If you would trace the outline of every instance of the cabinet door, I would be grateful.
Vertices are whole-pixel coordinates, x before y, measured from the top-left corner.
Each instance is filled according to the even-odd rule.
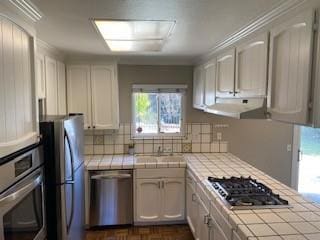
[[[235,49],[232,49],[217,57],[217,67],[216,72],[217,70],[216,79],[216,96],[219,97],[233,97],[234,92],[235,62]]]
[[[68,66],[67,69],[67,105],[68,113],[84,113],[84,125],[85,129],[91,128],[91,95],[90,72],[90,66],[84,65],[77,65],[73,66]]]
[[[119,126],[119,113],[118,90],[118,84],[116,74],[116,65],[106,65],[104,66],[92,66],[91,69],[92,98],[92,123],[94,128],[99,129],[117,129]]]
[[[204,100],[204,104],[207,106],[213,105],[215,104],[216,90],[216,60],[212,60],[204,66],[205,86]]]
[[[37,141],[37,131],[35,115],[35,95],[32,89],[34,76],[31,70],[31,59],[33,59],[32,43],[30,36],[19,27],[12,22],[4,18],[0,17],[0,104],[0,158],[12,153]]]
[[[188,182],[190,181],[187,177],[186,195],[186,207],[187,221],[192,232],[195,238],[196,238],[196,225],[194,213],[194,197],[195,195],[193,190],[192,183]]]
[[[312,66],[313,26],[314,20],[314,13],[310,11],[301,13],[288,21],[276,26],[271,30],[270,37],[270,51],[269,74],[268,105],[268,109],[272,119],[301,124],[308,124],[310,93]]]
[[[36,79],[37,93],[37,97],[40,99],[44,99],[46,96],[46,88],[45,81],[46,83],[45,76],[45,62],[44,55],[41,54],[37,54],[36,57]]]
[[[198,202],[198,217],[197,221],[198,227],[197,226],[198,234],[198,238],[196,239],[203,240],[209,240],[209,229],[208,225],[209,215],[209,211],[206,207],[205,205],[199,197]]]
[[[66,113],[66,87],[65,64],[63,63],[58,61],[57,64],[57,79],[58,97],[58,114],[61,115],[65,115]]]
[[[265,33],[238,46],[236,50],[236,85],[235,83],[236,95],[238,97],[247,97],[266,96],[267,86],[267,65],[268,43],[268,35],[269,34]]]
[[[160,221],[161,219],[162,198],[161,189],[161,181],[157,179],[137,179],[136,182],[136,220],[139,222],[145,222]]]
[[[210,237],[209,239],[212,240],[229,240],[225,235],[223,231],[214,219],[212,219],[211,221],[210,234],[209,233]]]
[[[45,65],[46,85],[46,113],[50,115],[57,115],[58,113],[58,92],[57,71],[57,62],[53,59],[47,56],[45,58]]]
[[[164,221],[181,220],[185,219],[185,178],[169,178],[162,180],[163,182],[163,206],[162,217]]]
[[[198,66],[194,68],[193,85],[193,107],[199,109],[203,109],[204,107],[204,77],[203,66]]]

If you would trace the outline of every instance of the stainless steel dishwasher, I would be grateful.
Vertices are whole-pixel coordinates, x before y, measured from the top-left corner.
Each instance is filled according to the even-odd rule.
[[[115,171],[112,170],[108,171],[92,171],[90,175],[90,226],[103,226],[114,225],[133,224],[133,183],[132,170],[117,170]]]

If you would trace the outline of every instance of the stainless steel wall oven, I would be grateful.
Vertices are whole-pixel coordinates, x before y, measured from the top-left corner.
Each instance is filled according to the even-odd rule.
[[[42,166],[43,162],[41,146],[33,146],[0,160],[0,240],[41,240],[45,239],[46,235],[44,203],[44,192],[43,171]]]

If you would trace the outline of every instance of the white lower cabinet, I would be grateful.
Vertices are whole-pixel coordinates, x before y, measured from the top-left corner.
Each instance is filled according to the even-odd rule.
[[[194,180],[189,176],[187,176],[186,182],[187,180],[186,193],[186,207],[187,221],[192,232],[195,238],[196,239],[197,239],[198,227],[197,221],[198,217],[198,209],[197,196],[195,190]]]
[[[136,184],[136,203],[137,221],[141,222],[150,221],[157,221],[161,220],[161,181],[157,179],[137,179]]]
[[[211,219],[210,226],[211,226],[210,229],[210,238],[208,239],[213,240],[232,240],[227,238],[223,231],[214,219]]]
[[[140,178],[135,178],[135,223],[155,223],[159,222],[182,221],[185,219],[185,178],[181,177],[173,178],[170,172],[172,170],[156,169],[152,169],[145,171],[147,179],[142,177],[144,176],[139,175]],[[162,171],[164,176],[160,177],[153,173],[159,170]],[[150,175],[154,175],[153,179]],[[180,170],[184,172],[184,169]]]
[[[198,223],[197,231],[198,229],[197,239],[202,240],[208,240],[210,235],[210,228],[209,223],[210,217],[209,210],[205,205],[201,198],[198,198],[198,218],[197,225]]]

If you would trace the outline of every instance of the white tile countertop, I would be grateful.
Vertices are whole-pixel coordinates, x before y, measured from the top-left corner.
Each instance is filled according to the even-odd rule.
[[[181,162],[178,167],[186,167],[195,176],[197,183],[197,188],[202,189],[210,200],[210,213],[215,216],[216,221],[225,232],[229,231],[228,226],[232,227],[230,236],[236,233],[240,239],[245,240],[320,240],[320,206],[303,198],[299,193],[229,153],[200,153],[198,154],[183,154],[187,164]],[[265,184],[284,199],[288,200],[292,208],[272,209],[242,210],[229,210],[214,191],[210,183],[206,180],[208,176],[219,177],[229,177],[233,176],[238,177],[242,176],[246,177],[250,176]],[[135,168],[148,168],[147,164],[139,164],[135,163],[135,157],[127,155],[92,155],[86,157],[86,170],[122,169]],[[153,167],[165,167],[154,164]]]

